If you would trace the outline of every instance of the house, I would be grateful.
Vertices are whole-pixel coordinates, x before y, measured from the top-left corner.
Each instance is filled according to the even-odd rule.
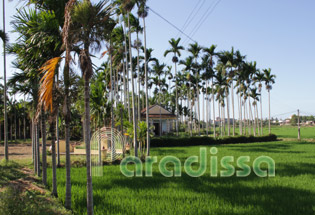
[[[149,108],[149,121],[150,127],[154,125],[154,132],[156,136],[163,135],[169,133],[174,130],[173,129],[173,125],[176,119],[176,115],[175,115],[161,106],[159,105],[151,105]],[[141,112],[141,119],[144,120],[146,119],[146,108],[144,108]]]

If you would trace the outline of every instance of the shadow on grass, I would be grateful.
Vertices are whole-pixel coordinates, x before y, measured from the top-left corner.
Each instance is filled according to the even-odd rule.
[[[114,187],[121,187],[134,190],[138,190],[155,189],[159,190],[167,187],[174,183],[183,190],[190,190],[195,193],[199,193],[211,200],[212,196],[214,195],[236,207],[254,207],[252,212],[257,214],[314,214],[314,209],[315,195],[313,192],[282,184],[277,183],[273,183],[277,178],[259,178],[252,172],[250,176],[245,178],[238,178],[235,176],[227,178],[218,177],[214,178],[207,174],[198,178],[192,178],[185,174],[178,178],[166,178],[159,174],[154,174],[153,178],[140,177],[142,178],[129,178],[121,177],[117,179],[113,179],[110,184],[103,186],[97,186],[97,189],[110,189]],[[310,174],[315,176],[315,169],[313,164],[309,163],[299,163],[292,165],[282,164],[276,171],[276,177],[288,176],[292,177],[305,174]],[[218,209],[217,214],[231,214],[232,211],[228,212],[223,209]],[[234,214],[243,214],[241,212],[233,211]]]
[[[277,144],[273,144],[267,145],[267,146],[263,144],[247,145],[246,147],[240,146],[235,145],[229,148],[231,150],[245,152],[251,152],[270,153],[292,153],[296,154],[305,153],[302,151],[296,151],[292,150],[292,147],[294,147],[294,145],[289,143],[275,143]]]
[[[0,165],[0,187],[4,185],[10,181],[13,180],[23,177],[27,176],[26,175],[22,173],[22,172],[18,170],[18,165],[13,163],[9,163],[7,164],[4,162],[3,161]]]

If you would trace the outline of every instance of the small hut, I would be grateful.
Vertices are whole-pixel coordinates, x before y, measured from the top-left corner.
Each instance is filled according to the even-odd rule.
[[[161,106],[159,105],[151,105],[149,108],[149,121],[150,127],[154,125],[154,132],[156,136],[167,134],[173,131],[174,126],[176,118],[176,115],[175,115]],[[146,119],[146,108],[144,108],[141,112],[141,119],[144,120]]]

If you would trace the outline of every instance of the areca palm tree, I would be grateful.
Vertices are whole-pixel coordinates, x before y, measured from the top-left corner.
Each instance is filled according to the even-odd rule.
[[[8,161],[9,159],[8,144],[8,140],[7,127],[8,125],[7,120],[8,122],[7,115],[7,96],[6,75],[6,49],[5,51],[7,40],[8,42],[8,37],[6,36],[5,25],[6,27],[5,19],[6,21],[5,10],[5,0],[3,0],[3,31],[0,32],[0,36],[3,42],[3,56],[4,76],[3,74],[4,82],[4,144],[5,150],[4,152],[5,156],[5,160]]]
[[[189,48],[188,50],[192,55],[195,61],[195,67],[199,67],[197,65],[198,58],[200,53],[202,49],[202,48],[197,42],[193,44],[191,44],[190,43]],[[200,104],[199,93],[200,95],[199,88],[199,83],[197,82],[196,86],[197,94],[197,111],[198,127],[199,136],[201,135],[200,132]],[[196,71],[196,80],[198,81],[199,79],[200,73],[198,68]]]
[[[216,49],[216,45],[212,45],[208,48],[203,48],[203,52],[205,52],[205,56],[207,56],[206,60],[207,58],[208,65],[204,65],[206,71],[206,73],[208,69],[208,72],[213,71],[213,72],[211,75],[209,72],[209,76],[206,78],[210,78],[212,87],[213,90],[214,88],[213,84],[214,86],[213,80],[214,76],[214,72],[213,68],[214,64],[214,57],[218,55],[215,50]],[[211,93],[212,97],[211,99],[213,103],[213,116],[214,124],[213,122],[214,137],[216,137],[216,132],[215,115],[215,105],[214,101],[215,101],[214,97],[214,93],[213,92]],[[210,123],[211,125],[211,122]]]
[[[81,2],[74,6],[71,16],[72,16],[73,24],[74,27],[71,35],[77,42],[79,47],[82,47],[79,55],[80,67],[84,81],[84,96],[85,118],[85,136],[87,171],[87,210],[88,214],[93,214],[93,193],[91,171],[90,136],[90,79],[93,73],[93,70],[91,57],[90,48],[95,48],[97,51],[100,47],[100,41],[102,41],[106,35],[104,35],[107,29],[106,28],[110,19],[111,12],[112,6],[108,5],[108,1],[101,1],[96,4],[92,4],[89,0],[85,0]]]
[[[272,84],[276,83],[275,82],[275,80],[276,76],[272,74],[271,73],[271,69],[269,68],[270,69],[265,69],[263,70],[264,74],[264,80],[266,88],[268,92],[269,111],[269,134],[271,134],[271,129],[270,114],[271,110],[270,105],[270,91],[272,88]]]
[[[135,1],[131,0],[121,0],[117,3],[120,4],[120,8],[127,14],[128,34],[129,50],[129,61],[130,65],[129,68],[131,76],[132,97],[132,105],[133,105],[132,109],[132,113],[133,123],[135,127],[138,126],[136,117],[135,98],[134,75],[133,72],[132,53],[131,42],[131,34],[130,17],[131,12],[135,5]],[[133,129],[134,132],[133,139],[135,150],[135,156],[138,156],[137,136],[137,129]]]
[[[144,63],[145,83],[145,92],[146,98],[145,96],[146,112],[146,124],[148,129],[147,130],[147,136],[146,134],[147,140],[147,156],[149,156],[150,152],[150,143],[149,116],[148,110],[149,106],[149,102],[148,85],[148,61],[146,52],[147,48],[146,31],[146,24],[145,20],[148,15],[148,8],[146,4],[147,0],[139,0],[137,1],[138,11],[138,15],[143,21],[143,27],[144,47]]]
[[[157,75],[156,80],[156,84],[158,87],[158,98],[160,105],[160,130],[159,134],[161,137],[162,133],[162,127],[161,110],[161,106],[162,94],[162,90],[163,84],[161,79],[161,75],[165,74],[164,73],[164,69],[166,65],[164,64],[160,64],[158,60],[153,66],[153,69],[156,75]]]
[[[258,90],[260,97],[259,101],[260,103],[260,134],[263,135],[263,125],[262,108],[262,83],[264,80],[264,73],[263,73],[258,70],[256,74],[255,75],[254,80],[257,84],[258,82]]]
[[[186,60],[181,60],[179,63],[179,64],[184,66],[185,67],[184,70],[186,78],[186,84],[188,89],[187,94],[188,92],[187,99],[188,97],[189,107],[191,112],[190,113],[190,122],[189,126],[190,130],[190,134],[192,137],[192,107],[191,90],[192,78],[191,71],[193,68],[193,58],[190,56],[185,59]]]
[[[175,72],[174,76],[178,75],[177,74],[177,64],[179,61],[178,57],[182,56],[181,55],[181,50],[184,50],[184,47],[179,45],[181,38],[176,39],[172,38],[169,41],[169,43],[171,46],[172,47],[164,52],[164,57],[166,57],[169,53],[173,53],[174,55],[172,59],[173,62],[175,66]],[[176,131],[178,137],[178,95],[177,86],[177,82],[175,82],[175,86],[176,100]]]

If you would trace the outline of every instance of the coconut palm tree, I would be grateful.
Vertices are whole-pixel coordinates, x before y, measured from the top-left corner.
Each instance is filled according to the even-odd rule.
[[[271,73],[271,69],[269,68],[270,69],[265,69],[263,70],[264,74],[264,80],[266,88],[268,92],[268,96],[269,110],[269,134],[271,134],[271,127],[270,114],[271,110],[270,105],[270,90],[272,89],[272,85],[273,83],[274,85],[276,76],[272,74]]]
[[[178,75],[177,74],[177,63],[179,62],[178,57],[182,56],[181,55],[181,50],[184,50],[184,47],[179,45],[181,38],[176,39],[172,38],[169,41],[169,43],[171,46],[172,47],[164,52],[164,57],[166,57],[169,53],[173,53],[174,55],[172,59],[173,62],[175,66],[175,72],[174,76]],[[178,95],[177,86],[177,82],[175,82],[175,86],[176,100],[176,131],[178,137]]]

